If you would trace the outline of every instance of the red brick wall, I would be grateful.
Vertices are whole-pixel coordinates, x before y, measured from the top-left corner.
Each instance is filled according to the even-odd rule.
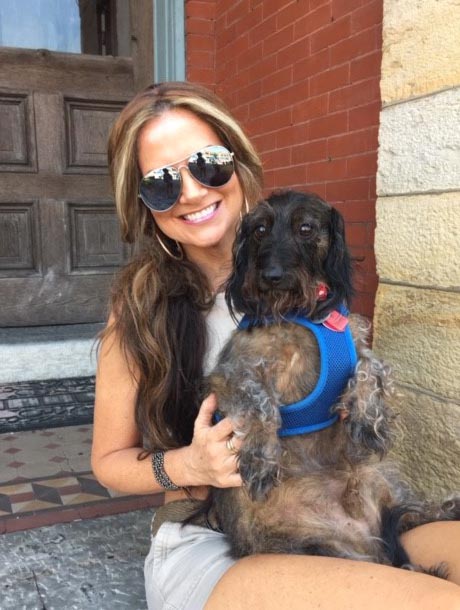
[[[380,77],[382,0],[186,0],[187,79],[212,87],[226,102],[248,131],[264,162],[266,191],[283,186],[315,191],[344,213],[347,224],[347,239],[353,254],[365,259],[357,264],[356,282],[358,293],[353,309],[372,317],[377,281],[373,248],[375,221],[375,189],[380,101],[379,82]]]
[[[212,89],[215,89],[215,63],[217,44],[215,36],[215,18],[218,4],[217,0],[186,0],[185,4],[186,18],[186,63],[187,79],[193,82],[200,83]]]

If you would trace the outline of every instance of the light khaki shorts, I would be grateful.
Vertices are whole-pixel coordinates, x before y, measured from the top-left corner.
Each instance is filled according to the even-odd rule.
[[[207,528],[194,525],[181,526],[181,524],[167,521],[163,523],[152,541],[150,552],[146,558],[144,568],[146,595],[149,610],[202,610],[210,594],[221,577],[236,561],[230,557],[228,542],[223,534]]]

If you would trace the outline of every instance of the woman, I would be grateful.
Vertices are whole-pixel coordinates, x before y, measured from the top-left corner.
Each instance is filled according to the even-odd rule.
[[[233,239],[242,214],[261,195],[261,166],[249,140],[218,98],[205,89],[186,83],[166,83],[152,87],[137,96],[122,112],[112,131],[109,146],[110,168],[123,239],[131,243],[143,243],[143,249],[121,273],[113,291],[111,313],[101,344],[97,375],[92,464],[96,476],[105,486],[125,492],[142,494],[165,491],[165,505],[154,517],[152,547],[145,564],[146,591],[149,608],[233,608],[299,608],[410,609],[460,608],[460,589],[455,585],[432,577],[377,565],[323,557],[289,556],[254,556],[235,562],[228,556],[225,537],[205,524],[182,527],[175,522],[188,514],[191,498],[205,498],[207,486],[228,487],[241,485],[236,456],[238,441],[232,438],[232,424],[226,418],[213,426],[212,419],[216,405],[213,395],[200,402],[200,381],[233,328],[220,289],[230,270]],[[443,558],[451,563],[451,577],[460,583],[459,528],[453,523],[436,523],[407,533],[404,541],[413,560],[429,566]]]

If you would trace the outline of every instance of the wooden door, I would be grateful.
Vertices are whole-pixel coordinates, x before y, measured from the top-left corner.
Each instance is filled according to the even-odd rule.
[[[25,326],[85,323],[102,321],[106,315],[109,288],[114,271],[128,259],[129,251],[121,242],[109,185],[106,150],[108,133],[117,114],[134,93],[152,81],[152,0],[130,0],[129,42],[131,57],[102,56],[7,47],[0,47],[0,326]],[[94,46],[94,30],[87,27],[86,47]],[[126,1],[119,4],[126,9]]]

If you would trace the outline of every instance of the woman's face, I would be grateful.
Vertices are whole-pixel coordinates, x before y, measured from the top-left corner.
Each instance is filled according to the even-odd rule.
[[[138,154],[140,170],[143,176],[152,170],[168,165],[181,169],[182,189],[177,201],[171,209],[165,212],[152,212],[156,224],[165,235],[181,243],[190,259],[200,258],[204,250],[212,248],[227,254],[232,245],[243,202],[243,194],[236,172],[226,184],[218,188],[210,188],[202,185],[193,178],[186,166],[187,160],[192,154],[209,145],[219,145],[223,144],[211,126],[189,111],[182,109],[173,109],[148,122],[140,133],[138,143]]]

